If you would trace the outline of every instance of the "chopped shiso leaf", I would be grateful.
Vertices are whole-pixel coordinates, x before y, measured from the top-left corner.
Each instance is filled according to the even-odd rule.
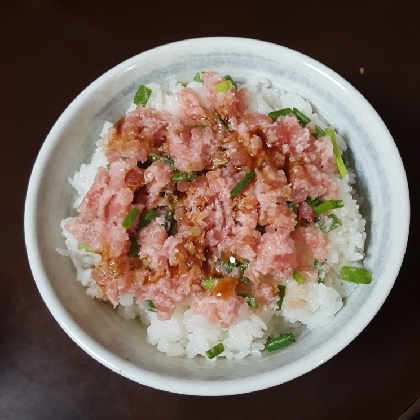
[[[148,311],[156,312],[156,309],[152,301],[150,300],[145,300],[144,302],[145,310]]]
[[[293,114],[293,110],[290,108],[284,108],[282,109],[268,113],[268,115],[272,120],[274,123],[280,116],[284,116],[288,115]]]
[[[125,217],[123,221],[122,222],[122,226],[127,229],[130,228],[137,216],[139,215],[140,211],[136,208],[132,208]]]
[[[341,221],[340,220],[335,214],[330,214],[326,216],[320,216],[315,223],[321,231],[323,233],[327,233],[333,230],[342,225]]]
[[[196,172],[186,172],[174,171],[173,175],[172,176],[172,181],[175,183],[182,181],[191,181],[197,178],[200,175]]]
[[[229,127],[228,126],[227,122],[224,120],[223,119],[218,113],[214,111],[214,114],[220,126],[221,126],[227,130],[228,130]]]
[[[318,215],[333,209],[340,208],[344,206],[344,202],[341,200],[328,200],[314,207],[314,213]]]
[[[134,236],[130,236],[129,241],[130,239],[130,246],[127,256],[131,258],[135,258],[139,257],[139,253],[140,249],[141,248],[136,239]]]
[[[255,177],[255,172],[251,169],[242,179],[242,180],[237,183],[235,187],[231,190],[230,194],[232,197],[236,197],[246,186],[250,184]]]
[[[225,80],[230,81],[231,81],[231,82],[233,86],[237,91],[238,87],[237,84],[236,84],[230,75],[226,75],[225,78]]]
[[[352,267],[346,266],[342,266],[340,270],[340,276],[343,280],[355,283],[362,284],[370,284],[372,281],[372,275],[370,271],[362,268]]]
[[[255,229],[261,233],[262,234],[266,233],[266,226],[257,225]]]
[[[144,85],[140,85],[134,97],[134,102],[137,106],[138,105],[140,104],[144,106],[147,102],[152,92],[152,90]]]
[[[206,290],[212,289],[216,286],[217,282],[221,280],[220,278],[210,278],[202,281],[201,284],[202,288]]]
[[[240,296],[247,300],[248,306],[252,308],[258,308],[258,305],[254,295],[252,294],[239,294],[239,296]]]
[[[199,83],[202,83],[203,81],[201,75],[201,73],[199,72],[197,72],[193,79],[195,81]]]
[[[146,214],[139,222],[138,227],[139,229],[144,227],[150,223],[156,216],[156,210],[155,208],[151,208]]]
[[[286,346],[287,346],[295,342],[295,339],[292,333],[285,333],[287,334],[283,334],[278,337],[266,341],[266,346],[267,351],[274,351]]]
[[[325,277],[327,273],[328,269],[328,264],[327,266],[326,262],[315,260],[314,263],[314,267],[317,271],[318,275],[318,283],[324,283]]]
[[[344,162],[343,163],[343,158],[338,147],[334,130],[332,128],[328,128],[325,130],[325,134],[329,136],[333,145],[333,150],[336,157],[336,162],[337,168],[340,174],[340,177],[343,178],[348,174],[346,166]]]
[[[279,293],[279,299],[277,302],[277,306],[276,310],[279,311],[281,310],[282,304],[284,299],[286,288],[286,286],[282,285],[278,285]]]
[[[79,244],[78,247],[79,250],[88,252],[92,252],[92,253],[94,252],[92,248],[89,245],[85,244]]]
[[[305,279],[298,271],[294,270],[292,276],[295,281],[299,284],[304,283],[305,281]]]
[[[233,85],[234,86],[231,80],[224,80],[216,85],[215,88],[216,93],[219,93],[232,89]]]
[[[206,352],[207,357],[210,359],[212,359],[219,355],[224,351],[224,347],[223,343],[219,343],[219,344],[215,346]]]

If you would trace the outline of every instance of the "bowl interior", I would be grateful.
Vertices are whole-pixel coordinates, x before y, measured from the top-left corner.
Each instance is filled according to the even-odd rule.
[[[286,48],[258,41],[228,38],[190,40],[167,45],[141,54],[115,67],[88,87],[64,112],[51,131],[40,152],[30,180],[25,211],[25,233],[30,264],[38,287],[52,314],[71,337],[92,356],[115,371],[136,381],[153,387],[186,394],[218,395],[248,392],[279,384],[307,372],[330,358],[348,344],[368,323],[379,309],[389,292],[397,275],[406,246],[409,218],[408,190],[404,170],[397,149],[383,122],[365,99],[338,75],[316,61]],[[371,285],[358,288],[329,326],[303,334],[295,345],[273,354],[267,354],[259,361],[230,364],[223,361],[211,364],[179,357],[169,358],[145,342],[145,330],[139,321],[124,321],[110,305],[91,300],[75,278],[75,270],[70,260],[57,254],[56,249],[65,245],[59,228],[60,220],[71,215],[74,192],[67,180],[81,164],[90,160],[104,121],[116,121],[126,110],[139,84],[160,80],[169,76],[191,79],[197,71],[214,70],[238,79],[254,75],[266,76],[274,85],[297,93],[310,100],[314,107],[345,137],[351,152],[351,163],[357,172],[359,193],[366,198],[361,213],[368,218],[365,266],[372,270],[374,281]]]

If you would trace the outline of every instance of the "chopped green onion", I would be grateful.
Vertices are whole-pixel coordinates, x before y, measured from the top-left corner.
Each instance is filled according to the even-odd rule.
[[[230,81],[231,81],[231,82],[233,86],[237,91],[238,87],[236,83],[235,83],[230,75],[226,75],[225,78],[225,80]]]
[[[144,302],[145,310],[148,311],[156,312],[156,309],[152,301],[150,300],[145,300]]]
[[[237,183],[235,187],[231,190],[230,194],[232,197],[236,197],[248,184],[250,184],[255,177],[256,173],[252,170],[251,170],[244,176],[242,180]]]
[[[195,179],[199,176],[199,173],[195,172],[191,172],[187,173],[187,172],[174,171],[173,175],[172,176],[172,181],[175,183],[182,181],[191,181]]]
[[[292,201],[286,201],[286,203],[289,208],[290,209],[295,213],[297,213],[298,210],[296,204]]]
[[[178,230],[177,222],[176,220],[172,220],[168,233],[168,236],[175,236],[177,234]]]
[[[132,224],[140,212],[137,208],[132,208],[125,217],[123,221],[122,222],[122,226],[126,229],[130,228]]]
[[[146,169],[154,162],[158,160],[160,160],[169,165],[173,167],[174,167],[174,161],[169,157],[164,156],[150,155],[146,161],[144,162],[137,162],[137,166],[142,169]]]
[[[355,283],[362,284],[370,284],[372,281],[372,277],[371,272],[365,269],[361,268],[352,267],[346,266],[342,266],[340,270],[340,276],[343,280]]]
[[[152,92],[152,90],[144,85],[140,85],[134,97],[134,102],[136,105],[140,104],[144,106],[147,102]]]
[[[265,348],[266,346],[267,351],[274,351],[286,346],[287,346],[295,342],[295,339],[292,333],[287,333],[279,336],[270,340],[267,340],[266,344]]]
[[[162,161],[167,164],[173,167],[174,167],[174,162],[172,158],[168,157],[165,156],[161,158]]]
[[[133,258],[139,257],[140,246],[134,236],[130,236],[129,241],[130,239],[130,247],[128,253],[127,252],[128,257]]]
[[[106,166],[107,169],[110,169],[111,165],[109,162]]]
[[[157,216],[155,207],[154,209],[150,209],[146,214],[139,222],[138,227],[139,229],[144,227],[147,225]]]
[[[342,200],[331,200],[324,202],[314,207],[314,213],[318,215],[333,209],[340,208],[344,206],[344,204]]]
[[[284,108],[282,109],[268,113],[268,115],[272,120],[274,123],[280,116],[284,116],[288,115],[293,114],[293,110],[290,108]]]
[[[223,267],[226,272],[229,273],[233,271],[234,265],[229,262],[224,261],[222,258],[220,258],[217,260],[219,264]]]
[[[78,249],[84,251],[89,252],[93,252],[91,253],[95,252],[93,250],[89,245],[85,244],[79,244],[78,247]]]
[[[219,93],[232,89],[233,85],[232,81],[230,80],[224,80],[216,85],[215,88],[216,93]]]
[[[248,306],[252,308],[258,308],[258,305],[254,295],[252,294],[239,294],[239,296],[240,296],[247,300]]]
[[[166,228],[164,229],[169,233],[171,229],[172,225],[174,221],[174,214],[172,211],[168,210],[164,218],[164,224],[160,225]],[[169,236],[171,236],[170,234]]]
[[[241,274],[243,274],[247,268],[249,264],[249,260],[245,259],[241,262],[237,262],[236,266],[239,267]]]
[[[216,285],[221,279],[219,278],[210,278],[202,281],[201,284],[202,288],[206,290],[213,289]]]
[[[315,133],[314,137],[318,138],[319,137],[324,136],[326,135],[325,131],[321,129],[318,125],[315,125]]]
[[[292,276],[295,281],[299,284],[301,284],[305,282],[305,278],[298,272],[295,269]]]
[[[224,351],[224,347],[223,343],[219,343],[219,344],[215,346],[206,352],[207,357],[210,359],[212,359],[219,355]]]
[[[320,197],[319,196],[313,199],[312,199],[308,196],[309,197],[305,200],[308,205],[313,208],[318,205],[320,201]]]
[[[197,72],[193,79],[195,81],[201,83],[203,82],[200,72]]]
[[[294,106],[293,111],[293,115],[294,113],[300,123],[304,126],[311,122],[310,118],[308,117],[296,108]]]
[[[241,281],[245,283],[250,284],[251,282],[251,281],[248,277],[244,276],[242,276]]]
[[[219,125],[223,127],[227,130],[229,129],[227,122],[224,120],[222,118],[218,113],[214,111],[214,115],[215,115],[217,122],[218,120]]]
[[[328,214],[330,215],[320,217],[315,223],[321,231],[323,233],[328,233],[333,230],[342,225],[342,224],[339,218],[334,214]]]
[[[285,296],[286,286],[282,285],[278,285],[279,293],[279,299],[277,302],[277,309],[275,310],[279,311],[281,310],[282,304]]]
[[[314,267],[317,271],[318,275],[318,283],[324,283],[325,277],[327,273],[328,269],[328,265],[325,262],[316,260],[314,262]]]
[[[331,141],[333,145],[333,150],[336,157],[336,162],[337,168],[340,174],[340,177],[343,178],[348,174],[347,169],[343,161],[343,159],[337,144],[335,133],[333,129],[328,127],[325,131],[326,135],[328,135],[331,139]]]
[[[348,162],[346,157],[342,154],[341,156],[343,161],[344,165],[347,166]]]
[[[266,226],[257,225],[256,228],[256,230],[260,232],[262,234],[266,233]]]

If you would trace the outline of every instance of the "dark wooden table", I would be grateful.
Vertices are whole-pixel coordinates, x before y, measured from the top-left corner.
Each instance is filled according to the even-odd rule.
[[[0,271],[0,419],[212,419],[394,419],[420,392],[420,294],[419,259],[415,254],[419,248],[418,191],[414,186],[414,177],[419,173],[420,31],[420,4],[419,0],[346,2],[329,1],[313,2],[256,1],[249,4],[216,0],[212,2],[141,1],[17,0],[0,8],[0,41],[1,195],[2,199]],[[46,135],[60,114],[75,96],[102,73],[122,61],[145,50],[170,42],[187,38],[219,35],[255,38],[286,46],[311,56],[333,69],[351,83],[367,98],[382,117],[394,138],[403,159],[409,180],[413,213],[408,250],[396,284],[384,305],[372,322],[349,346],[331,360],[308,374],[280,386],[246,395],[208,398],[176,395],[141,386],[110,371],[82,351],[62,330],[50,314],[38,293],[28,266],[24,244],[23,211],[26,188],[33,163]]]

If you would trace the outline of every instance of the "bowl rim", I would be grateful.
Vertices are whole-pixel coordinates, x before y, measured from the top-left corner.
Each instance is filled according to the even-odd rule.
[[[252,392],[281,384],[310,371],[331,358],[344,348],[362,332],[383,304],[395,281],[401,266],[407,245],[410,214],[408,186],[405,171],[397,148],[385,124],[367,100],[348,82],[332,70],[315,60],[301,53],[276,44],[249,38],[221,37],[206,37],[189,39],[166,44],[143,52],[132,57],[115,66],[99,77],[88,86],[71,102],[58,119],[47,136],[39,152],[30,177],[25,203],[24,221],[25,241],[29,263],[39,292],[51,313],[70,338],[92,357],[112,370],[138,383],[158,389],[176,393],[191,395],[231,395]],[[136,64],[153,52],[184,48],[201,44],[202,42],[235,44],[239,50],[248,47],[264,47],[291,55],[340,86],[370,108],[375,118],[373,123],[382,125],[394,147],[394,152],[397,164],[394,169],[398,175],[401,185],[400,198],[401,208],[404,213],[401,224],[400,246],[396,258],[398,262],[393,271],[387,274],[388,281],[377,295],[368,297],[369,311],[363,318],[351,319],[345,332],[341,333],[329,346],[324,358],[320,358],[318,352],[309,355],[303,360],[282,367],[281,380],[273,372],[262,372],[256,377],[219,380],[216,388],[210,380],[177,378],[172,376],[155,373],[130,364],[108,350],[88,335],[83,330],[71,317],[50,285],[47,269],[43,264],[36,233],[36,212],[38,200],[37,193],[40,187],[48,158],[59,138],[60,128],[77,110],[91,94],[113,76]]]

